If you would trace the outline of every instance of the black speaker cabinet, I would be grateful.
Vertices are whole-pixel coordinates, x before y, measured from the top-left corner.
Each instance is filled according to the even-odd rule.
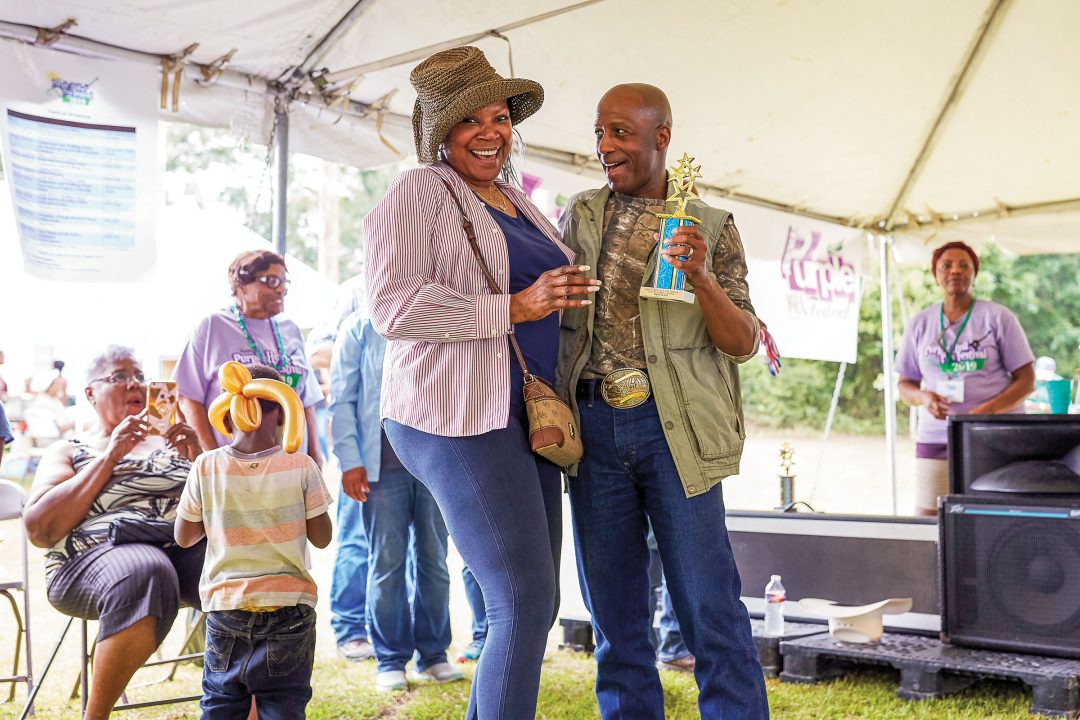
[[[1080,415],[1043,415],[1004,414],[1000,415],[965,415],[949,417],[948,446],[949,493],[960,495],[994,495],[1004,493],[1016,495],[1069,495],[1080,498],[1080,483],[1075,474],[1057,462],[1080,445]]]
[[[942,640],[953,644],[1068,657],[1080,657],[1080,498],[1054,499],[1043,497],[1030,502],[1009,496],[951,495],[939,499],[939,510]]]

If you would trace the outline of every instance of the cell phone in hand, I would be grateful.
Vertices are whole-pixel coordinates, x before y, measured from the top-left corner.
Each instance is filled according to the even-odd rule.
[[[146,417],[149,427],[148,435],[164,435],[168,429],[176,422],[176,414],[177,398],[176,383],[172,381],[149,381],[147,385]]]

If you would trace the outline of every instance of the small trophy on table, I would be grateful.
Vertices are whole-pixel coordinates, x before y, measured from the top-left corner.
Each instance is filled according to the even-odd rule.
[[[699,224],[700,220],[685,213],[686,204],[694,197],[694,180],[700,178],[700,165],[694,165],[694,158],[685,153],[681,159],[669,170],[669,182],[672,187],[672,194],[667,198],[667,202],[674,202],[676,206],[673,213],[657,213],[660,219],[659,240],[656,264],[651,283],[641,288],[639,294],[643,297],[668,301],[679,301],[692,304],[696,301],[694,293],[684,289],[685,277],[684,272],[673,267],[659,251],[667,245],[676,228],[685,225]],[[679,256],[681,260],[687,260],[685,256]]]

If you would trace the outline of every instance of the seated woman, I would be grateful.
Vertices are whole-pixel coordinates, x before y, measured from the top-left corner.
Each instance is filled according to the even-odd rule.
[[[46,549],[46,581],[49,601],[63,614],[100,621],[93,676],[85,719],[107,718],[131,677],[167,635],[181,603],[198,607],[198,584],[206,544],[187,549],[140,543],[114,544],[109,541],[110,524],[117,520],[172,520],[192,461],[202,451],[193,428],[183,423],[174,424],[162,439],[147,440],[144,375],[130,348],[111,346],[91,363],[85,394],[98,416],[98,426],[75,439],[56,442],[43,457],[23,515],[30,542]]]

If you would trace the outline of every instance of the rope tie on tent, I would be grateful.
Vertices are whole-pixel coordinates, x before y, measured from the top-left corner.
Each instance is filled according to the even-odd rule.
[[[1006,203],[998,198],[995,198],[995,204],[999,214],[999,217],[1004,218],[1008,218],[1010,215],[1010,209]]]
[[[178,112],[179,106],[180,86],[185,60],[199,47],[199,43],[193,43],[179,53],[165,56],[161,56],[162,80],[160,95],[160,106],[162,110],[168,109],[170,74],[172,77],[171,112]]]
[[[935,211],[927,205],[926,207],[927,213],[930,217],[930,221],[934,228],[933,232],[928,236],[924,242],[924,244],[930,244],[943,228],[944,227],[943,216],[939,213]]]
[[[375,101],[367,105],[360,117],[366,118],[370,117],[373,118],[377,135],[381,142],[385,146],[397,156],[401,157],[402,155],[394,145],[383,135],[382,130],[386,114],[390,110],[389,105],[390,100],[397,92],[399,88],[393,88]]]
[[[48,46],[53,44],[66,34],[71,27],[77,25],[77,20],[74,18],[68,18],[61,24],[49,29],[43,28],[37,28],[37,34],[35,44]]]
[[[508,51],[509,74],[510,78],[515,78],[516,76],[514,69],[512,50],[512,43],[509,37],[495,30],[490,30],[488,35],[502,40],[506,42]]]
[[[194,81],[199,85],[205,87],[209,87],[215,84],[229,64],[237,49],[235,48],[224,55],[206,65],[198,65],[202,77]]]

